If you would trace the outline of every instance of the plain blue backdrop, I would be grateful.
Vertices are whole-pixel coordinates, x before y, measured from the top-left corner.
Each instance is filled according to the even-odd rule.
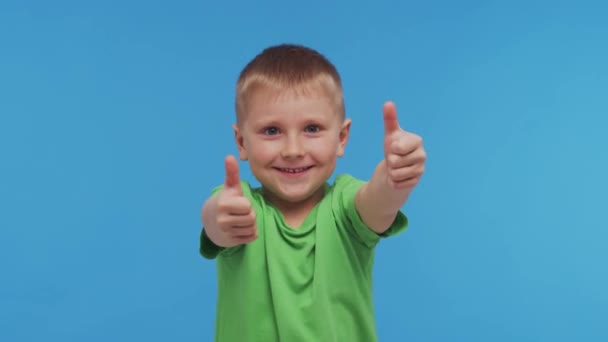
[[[599,1],[260,1],[5,1],[0,2],[0,341],[211,341],[213,336],[216,282],[214,263],[199,257],[200,207],[212,188],[223,181],[223,157],[236,151],[232,138],[234,84],[241,67],[265,46],[285,42],[306,44],[319,50],[336,64],[343,76],[348,116],[353,119],[351,140],[337,170],[367,179],[382,156],[382,102],[395,100],[402,127],[424,137],[428,154],[427,173],[404,209],[412,221],[408,232],[379,245],[374,279],[378,328],[380,341],[608,341],[608,225],[603,217],[608,208],[608,137],[608,6]],[[253,181],[246,164],[242,164],[242,178]]]

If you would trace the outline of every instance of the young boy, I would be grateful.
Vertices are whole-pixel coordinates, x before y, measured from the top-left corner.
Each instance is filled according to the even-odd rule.
[[[375,247],[381,238],[406,230],[407,218],[400,210],[423,173],[426,156],[420,137],[402,130],[398,124],[395,107],[391,102],[384,104],[384,158],[377,166],[371,179],[367,183],[346,174],[338,175],[332,185],[327,183],[335,168],[337,158],[343,156],[352,120],[346,118],[340,77],[334,66],[324,56],[309,48],[296,45],[279,45],[265,49],[244,68],[237,82],[235,138],[240,160],[246,160],[261,187],[255,189],[240,179],[237,159],[229,155],[225,160],[226,179],[223,185],[215,189],[203,206],[200,252],[205,258],[217,259],[218,285],[215,340],[221,342],[273,341],[338,342],[376,341],[372,293],[372,271]]]

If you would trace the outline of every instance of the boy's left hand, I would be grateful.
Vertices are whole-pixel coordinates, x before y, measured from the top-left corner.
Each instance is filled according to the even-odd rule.
[[[426,153],[423,146],[421,137],[417,135],[401,129],[397,119],[397,114],[395,105],[391,102],[386,102],[383,107],[384,123],[384,150],[388,184],[395,189],[413,189],[418,183],[425,169]]]

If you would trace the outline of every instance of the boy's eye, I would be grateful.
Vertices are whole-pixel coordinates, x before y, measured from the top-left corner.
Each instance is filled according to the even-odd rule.
[[[266,135],[275,135],[279,133],[279,129],[276,127],[268,127],[264,129],[263,132]]]
[[[309,133],[316,133],[320,131],[320,127],[317,125],[308,125],[305,129],[306,132]]]

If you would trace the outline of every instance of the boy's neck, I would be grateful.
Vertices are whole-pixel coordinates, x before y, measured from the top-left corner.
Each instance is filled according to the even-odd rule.
[[[286,224],[295,229],[299,228],[313,208],[321,201],[325,193],[325,186],[320,187],[313,195],[303,201],[295,202],[289,202],[278,198],[269,191],[264,191],[264,195],[272,205],[280,211]]]

